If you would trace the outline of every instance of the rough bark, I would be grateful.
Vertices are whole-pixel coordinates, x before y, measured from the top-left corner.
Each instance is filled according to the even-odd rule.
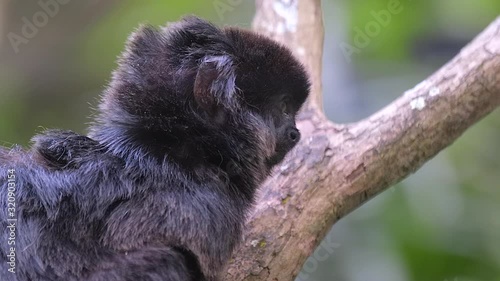
[[[431,76],[390,104],[367,119],[348,125],[333,124],[326,119],[320,109],[321,99],[321,59],[323,35],[320,0],[257,0],[257,12],[254,24],[255,29],[291,47],[311,74],[313,83],[312,97],[300,116],[299,127],[304,135],[298,146],[261,189],[260,199],[248,223],[248,228],[243,242],[231,261],[225,280],[255,280],[286,281],[295,279],[305,261],[335,222],[379,193],[405,178],[458,138],[465,130],[500,105],[500,17],[495,21],[452,60]]]

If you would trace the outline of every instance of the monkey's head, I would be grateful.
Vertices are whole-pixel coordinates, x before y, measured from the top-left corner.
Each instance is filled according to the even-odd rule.
[[[235,162],[237,167],[242,161],[258,170],[269,170],[283,159],[287,152],[295,146],[301,137],[295,125],[295,116],[308,95],[310,84],[303,66],[296,60],[288,49],[269,39],[251,32],[235,28],[221,29],[203,20],[193,17],[189,17],[160,29],[142,27],[131,36],[111,83],[105,93],[100,108],[99,127],[92,132],[94,138],[105,143],[117,154],[129,153],[133,147],[161,159],[169,158],[182,165],[196,168],[208,162],[224,167]]]

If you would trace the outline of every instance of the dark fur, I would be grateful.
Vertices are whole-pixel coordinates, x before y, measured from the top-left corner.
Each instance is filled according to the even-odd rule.
[[[287,49],[268,39],[250,32],[234,28],[220,29],[198,18],[190,17],[160,30],[149,27],[140,28],[130,39],[110,85],[104,93],[98,116],[88,137],[65,131],[49,131],[35,137],[30,151],[0,149],[0,226],[4,234],[0,244],[0,280],[100,280],[105,281],[131,280],[216,281],[240,238],[246,215],[253,202],[256,189],[301,137],[295,127],[295,115],[305,100],[309,91],[309,83],[304,70]],[[8,238],[7,181],[8,169],[15,169],[17,230],[16,239],[16,275],[7,271]]]

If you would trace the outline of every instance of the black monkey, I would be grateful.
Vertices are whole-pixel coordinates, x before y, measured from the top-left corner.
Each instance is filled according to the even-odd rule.
[[[246,215],[254,200],[256,189],[299,140],[300,134],[295,125],[295,116],[308,95],[310,85],[303,67],[286,48],[271,40],[251,32],[235,28],[220,28],[195,17],[188,17],[161,29],[142,27],[131,36],[110,84],[103,95],[98,115],[87,136],[55,130],[35,136],[30,150],[0,148],[0,250],[0,280],[63,281],[80,280],[103,281],[185,281],[216,281],[240,238]]]

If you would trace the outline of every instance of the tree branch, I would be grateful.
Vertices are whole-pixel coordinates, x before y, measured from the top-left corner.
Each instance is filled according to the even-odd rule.
[[[249,220],[245,238],[230,264],[225,280],[292,280],[299,272],[303,264],[336,221],[377,194],[405,178],[454,141],[468,128],[500,105],[500,17],[495,21],[452,60],[427,79],[369,118],[349,125],[338,125],[327,121],[317,105],[321,103],[321,52],[323,33],[319,0],[258,0],[254,26],[258,30],[290,46],[310,71],[313,83],[313,97],[300,115],[299,126],[304,136],[298,146],[261,189],[260,198],[254,212]]]

